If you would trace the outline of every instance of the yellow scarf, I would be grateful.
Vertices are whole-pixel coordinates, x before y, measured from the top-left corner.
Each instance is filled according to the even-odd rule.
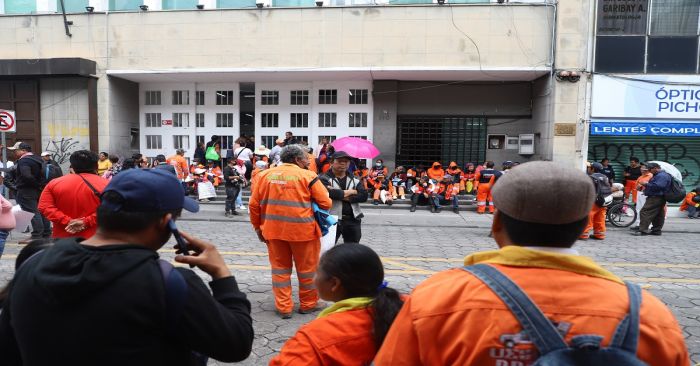
[[[479,263],[489,263],[521,267],[535,267],[562,270],[597,277],[624,284],[624,282],[617,276],[596,264],[591,258],[583,256],[556,253],[529,249],[517,246],[507,246],[497,250],[481,252],[470,255],[465,258],[464,263],[467,266]]]
[[[334,313],[338,313],[353,310],[364,308],[368,307],[373,300],[373,298],[367,297],[356,297],[342,300],[335,303],[331,306],[323,310],[316,318],[321,318]]]

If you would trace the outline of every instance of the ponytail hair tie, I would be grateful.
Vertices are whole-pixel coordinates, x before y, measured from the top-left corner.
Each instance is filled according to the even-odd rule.
[[[377,288],[377,292],[379,292],[384,289],[387,288],[388,284],[388,282],[384,280]]]

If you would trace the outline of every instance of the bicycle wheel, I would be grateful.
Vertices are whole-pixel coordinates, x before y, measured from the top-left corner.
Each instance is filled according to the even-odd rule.
[[[611,224],[616,227],[629,227],[635,222],[637,217],[637,213],[634,207],[626,203],[620,203],[612,206],[607,210],[606,216]]]

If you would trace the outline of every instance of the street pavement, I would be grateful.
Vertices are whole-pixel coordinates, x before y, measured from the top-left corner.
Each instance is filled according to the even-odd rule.
[[[581,241],[575,247],[584,255],[590,256],[617,275],[640,284],[658,297],[672,309],[683,330],[694,366],[700,364],[700,253],[696,248],[700,240],[700,220],[668,219],[665,234],[660,237],[632,237],[628,229],[609,229],[606,241]],[[388,285],[406,293],[435,272],[461,265],[464,256],[477,251],[496,249],[496,243],[488,237],[492,215],[478,215],[473,212],[431,214],[427,209],[419,207],[418,212],[410,213],[406,210],[386,209],[368,209],[363,224],[363,243],[370,246],[380,254],[385,265]],[[177,223],[181,229],[211,241],[218,246],[239,282],[242,291],[246,293],[251,302],[256,336],[252,355],[241,365],[265,365],[301,325],[312,320],[316,316],[295,314],[291,320],[281,320],[274,312],[269,265],[265,246],[258,241],[248,221],[247,214],[229,219],[222,216],[223,207],[203,205],[203,211],[193,215],[186,215]],[[20,236],[15,234],[9,240],[0,264],[0,280],[6,281],[12,276],[14,259],[20,248],[16,243]],[[160,252],[164,258],[171,259],[174,255],[169,244]],[[207,282],[209,276],[196,270]],[[210,365],[224,365],[211,360]]]

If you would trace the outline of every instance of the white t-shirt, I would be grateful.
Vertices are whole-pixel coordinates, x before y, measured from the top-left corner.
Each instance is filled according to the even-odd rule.
[[[245,161],[250,161],[252,156],[253,156],[253,152],[249,149],[245,147],[240,147],[236,149],[235,148],[233,156],[239,159]]]

